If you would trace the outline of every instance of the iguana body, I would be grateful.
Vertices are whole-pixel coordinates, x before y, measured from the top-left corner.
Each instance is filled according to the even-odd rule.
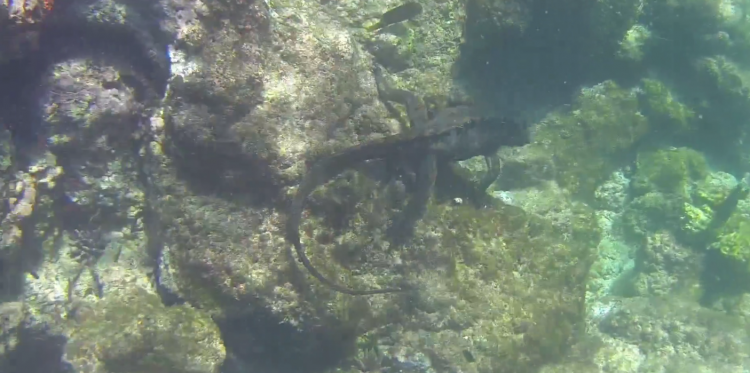
[[[439,163],[464,160],[475,156],[493,154],[501,145],[518,146],[528,143],[528,133],[524,125],[512,121],[472,116],[471,108],[464,106],[445,109],[428,122],[423,102],[410,92],[399,90],[391,90],[383,86],[382,78],[376,69],[376,78],[381,94],[386,93],[389,99],[396,99],[404,103],[412,123],[410,130],[349,148],[318,160],[306,174],[292,202],[286,228],[287,239],[292,243],[302,263],[313,276],[334,290],[351,295],[366,295],[402,291],[392,288],[365,290],[348,289],[326,278],[312,266],[300,241],[299,228],[305,200],[317,187],[331,180],[348,169],[352,169],[369,160],[386,160],[390,163],[409,163],[416,170],[416,190],[400,218],[395,220],[393,227],[398,227],[397,235],[410,234],[413,226],[421,217],[431,194]]]

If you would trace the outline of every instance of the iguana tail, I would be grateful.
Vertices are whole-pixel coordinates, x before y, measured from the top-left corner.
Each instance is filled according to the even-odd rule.
[[[333,290],[350,295],[367,295],[400,292],[405,290],[394,288],[389,288],[366,290],[356,290],[347,288],[328,279],[313,266],[306,254],[300,239],[299,228],[306,198],[319,186],[330,180],[346,170],[365,160],[357,158],[357,153],[344,152],[320,160],[314,164],[310,171],[306,174],[296,193],[291,205],[286,227],[286,238],[293,246],[301,262],[312,276]]]

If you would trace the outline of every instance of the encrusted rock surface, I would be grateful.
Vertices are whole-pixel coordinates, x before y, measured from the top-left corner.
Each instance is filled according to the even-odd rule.
[[[738,1],[606,1],[568,3],[546,0],[420,0],[424,11],[415,18],[371,32],[365,27],[403,1],[214,0],[87,0],[0,1],[0,121],[7,130],[0,133],[0,349],[0,372],[286,372],[291,371],[382,372],[656,372],[692,369],[728,372],[747,364],[748,294],[708,294],[706,268],[722,265],[728,252],[743,259],[742,239],[731,227],[745,228],[747,197],[736,173],[747,169],[742,156],[725,156],[709,170],[699,141],[721,123],[717,143],[738,150],[746,133],[738,125],[747,103],[742,54],[733,48],[748,40]],[[409,285],[410,292],[356,298],[330,291],[299,267],[282,232],[288,199],[313,158],[400,131],[406,117],[397,118],[378,100],[371,64],[382,64],[394,85],[424,97],[430,112],[452,104],[474,102],[487,113],[530,118],[534,142],[526,147],[500,150],[504,172],[491,189],[497,200],[478,210],[459,189],[438,192],[408,245],[391,248],[385,230],[411,193],[408,174],[396,180],[373,179],[360,170],[348,172],[312,193],[300,230],[310,259],[327,277],[357,289]],[[695,77],[679,87],[650,74],[659,49],[683,55]],[[688,28],[670,15],[698,12],[711,27]],[[473,182],[486,165],[479,157],[463,163],[459,173]],[[697,56],[687,57],[666,44],[670,39],[696,41]],[[701,171],[686,179],[677,153],[697,158]],[[710,246],[712,224],[721,224],[719,246]],[[670,148],[668,135],[694,141]],[[737,278],[722,273],[720,285]],[[683,27],[691,37],[672,34]],[[711,220],[727,214],[729,223]]]

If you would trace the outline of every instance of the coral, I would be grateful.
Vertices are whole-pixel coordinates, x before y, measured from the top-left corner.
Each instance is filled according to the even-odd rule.
[[[689,196],[690,192],[691,182],[705,178],[708,174],[708,165],[703,155],[693,149],[681,147],[683,148],[661,149],[651,151],[639,152],[637,160],[637,169],[633,179],[633,189],[638,196],[651,192],[658,192],[683,196]]]
[[[540,123],[535,135],[535,145],[543,148],[539,151],[546,151],[555,155],[554,161],[557,172],[556,178],[559,184],[576,195],[591,199],[595,190],[614,171],[621,166],[622,156],[629,151],[633,145],[648,133],[649,126],[645,117],[638,112],[637,96],[621,88],[614,81],[607,81],[593,87],[583,89],[569,112],[557,112],[549,115]]]

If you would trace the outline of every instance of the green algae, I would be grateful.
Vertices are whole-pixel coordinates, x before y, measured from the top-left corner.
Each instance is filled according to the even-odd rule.
[[[536,134],[536,142],[542,144],[555,155],[555,163],[558,170],[557,180],[559,184],[576,195],[589,199],[593,198],[594,191],[624,160],[625,155],[649,132],[648,120],[639,112],[637,96],[622,88],[612,81],[606,81],[592,88],[584,89],[576,99],[570,111],[551,114],[544,120]]]
[[[217,327],[207,314],[187,306],[165,307],[158,296],[140,289],[134,289],[124,293],[119,297],[106,297],[95,307],[78,310],[77,324],[66,347],[66,356],[73,364],[87,371],[124,371],[136,373],[157,372],[180,373],[217,371],[225,356],[225,350]]]
[[[695,112],[691,108],[677,100],[667,86],[663,83],[654,79],[643,79],[642,82],[645,107],[647,116],[657,124],[660,129],[668,129],[678,133],[688,132],[694,129],[694,121],[697,117]]]
[[[708,174],[708,165],[703,155],[692,149],[683,147],[670,149],[660,149],[653,151],[645,151],[638,154],[637,161],[637,170],[633,182],[634,191],[639,195],[654,192],[682,195],[687,196],[692,181],[704,179]]]

